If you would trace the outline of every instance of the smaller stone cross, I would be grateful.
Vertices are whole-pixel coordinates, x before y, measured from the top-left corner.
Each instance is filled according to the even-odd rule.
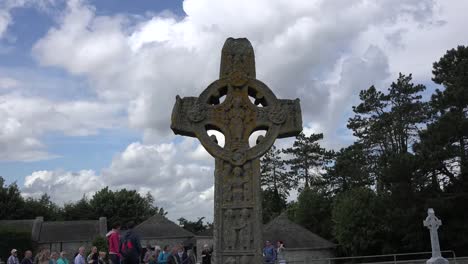
[[[449,261],[441,256],[439,240],[438,235],[438,228],[442,225],[442,221],[436,217],[433,208],[429,208],[428,210],[428,214],[427,218],[423,221],[423,225],[429,229],[430,233],[432,253],[432,257],[427,262],[427,264],[447,264],[448,262]]]

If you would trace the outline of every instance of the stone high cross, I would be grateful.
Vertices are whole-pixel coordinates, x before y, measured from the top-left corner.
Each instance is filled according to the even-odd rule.
[[[198,138],[203,146],[215,159],[215,178],[214,247],[213,264],[255,264],[262,263],[262,217],[260,181],[260,158],[273,144],[276,138],[295,136],[302,130],[302,119],[299,99],[293,100],[277,99],[273,92],[263,83],[256,79],[254,51],[249,41],[244,38],[238,39],[228,38],[223,46],[219,79],[210,84],[198,97],[177,97],[173,110],[171,129],[177,134]],[[215,136],[208,136],[207,130],[216,130],[225,135],[225,147],[218,146]],[[267,130],[265,136],[259,136],[255,146],[249,146],[249,137],[257,130]],[[225,100],[221,102],[220,99],[225,96]]]
[[[449,262],[441,256],[439,240],[438,235],[438,228],[442,225],[442,221],[435,216],[435,211],[431,208],[428,209],[428,214],[427,218],[423,221],[423,225],[429,229],[431,241],[432,255],[431,259],[427,261],[428,264],[431,263],[444,264]]]

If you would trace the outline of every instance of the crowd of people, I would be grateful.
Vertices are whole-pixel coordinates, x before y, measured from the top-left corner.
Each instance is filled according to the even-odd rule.
[[[57,252],[52,252],[47,249],[43,249],[33,258],[32,250],[28,250],[24,252],[24,257],[20,263],[18,256],[18,252],[16,249],[12,249],[11,254],[7,261],[7,264],[64,264],[69,264],[67,257],[67,253],[64,251],[60,252],[60,254]],[[101,263],[104,264],[104,262]]]
[[[104,251],[99,251],[96,246],[91,247],[88,252],[84,246],[79,247],[78,251],[73,258],[73,263],[69,263],[67,251],[56,252],[52,252],[48,249],[42,249],[34,258],[31,250],[24,251],[24,257],[20,262],[18,256],[18,251],[13,248],[6,264],[138,264],[142,263],[147,264],[197,264],[197,259],[193,248],[185,247],[181,244],[170,247],[168,244],[162,248],[156,244],[153,248],[149,243],[143,250],[138,235],[134,233],[131,224],[125,234],[121,237],[120,224],[115,224],[110,232],[106,234],[109,254]],[[278,241],[275,248],[270,241],[266,241],[263,251],[264,264],[285,264],[284,251],[285,247],[283,241]],[[201,256],[201,264],[211,264],[212,249],[208,245],[204,245]]]
[[[162,248],[157,245],[153,247],[149,244],[142,248],[139,237],[133,230],[133,224],[126,225],[128,229],[121,237],[120,224],[115,224],[110,232],[106,234],[108,250],[108,255],[106,251],[99,251],[96,246],[87,249],[83,246],[79,247],[71,262],[70,262],[66,251],[59,252],[52,252],[48,249],[42,249],[33,259],[33,254],[31,250],[24,251],[24,258],[20,261],[18,257],[18,250],[12,249],[6,264],[140,264],[140,263],[149,264],[197,264],[197,257],[192,247],[185,247],[181,244],[170,247],[168,244]],[[211,264],[211,251],[206,244],[202,253],[201,260],[203,264]]]

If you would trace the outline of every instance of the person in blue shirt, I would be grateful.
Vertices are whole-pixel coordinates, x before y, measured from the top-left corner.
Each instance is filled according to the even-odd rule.
[[[75,257],[74,260],[74,264],[86,264],[85,257],[84,258],[85,252],[85,246],[84,248],[83,246],[79,248],[79,252],[78,253]]]
[[[270,241],[266,241],[265,246],[263,250],[263,254],[264,262],[266,264],[271,264],[275,263],[276,259],[276,250]]]
[[[169,245],[165,245],[167,246],[164,246],[163,251],[159,254],[158,258],[158,262],[156,263],[161,264],[167,264],[169,255],[170,255],[169,249]]]

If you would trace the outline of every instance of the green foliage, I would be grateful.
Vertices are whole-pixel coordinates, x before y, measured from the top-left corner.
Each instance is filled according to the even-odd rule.
[[[94,210],[89,203],[89,202],[85,196],[83,196],[80,200],[74,203],[69,203],[64,205],[63,212],[63,216],[65,220],[83,220],[96,219],[100,216],[96,216]]]
[[[296,138],[293,147],[283,150],[284,153],[290,156],[290,159],[286,159],[285,164],[290,167],[288,173],[296,182],[303,181],[305,186],[306,187],[319,183],[321,176],[321,171],[327,162],[328,154],[325,149],[321,147],[317,141],[322,140],[323,138],[323,134],[312,134],[308,137],[301,133]]]
[[[316,187],[314,188],[305,187],[305,189],[299,194],[297,202],[292,206],[291,210],[292,218],[297,223],[317,234],[325,238],[330,239],[332,238],[332,228],[331,215],[332,201],[329,196],[327,196],[325,192]]]
[[[43,216],[45,221],[54,221],[62,219],[61,209],[56,204],[52,202],[47,194],[43,194],[39,199],[28,198],[24,201],[24,205],[22,215],[23,213],[24,218],[33,218],[37,216]]]
[[[468,192],[468,75],[468,47],[460,46],[455,49],[449,50],[439,61],[434,63],[433,67],[434,81],[438,84],[442,84],[446,90],[441,91],[438,88],[430,100],[433,116],[433,120],[420,135],[421,139],[421,143],[415,147],[415,151],[421,155],[425,172],[430,175],[433,185],[443,184],[457,192]],[[438,182],[439,178],[443,182]]]
[[[9,185],[5,185],[5,181],[0,175],[0,219],[18,219],[19,216],[21,218],[20,211],[23,207],[24,202],[16,183],[13,183]]]
[[[272,148],[261,158],[261,176],[263,215],[263,222],[267,223],[286,209],[286,200],[289,195],[290,190],[297,186],[297,179],[290,174],[286,174],[284,162],[281,157],[281,150],[276,149],[273,145]]]
[[[115,223],[120,223],[123,225],[131,221],[138,224],[156,214],[166,215],[165,209],[154,206],[154,199],[149,192],[146,196],[142,196],[134,190],[128,190],[124,189],[115,191],[111,191],[107,187],[99,191],[89,200],[85,196],[77,202],[65,204],[62,209],[53,202],[47,194],[43,194],[40,198],[36,199],[32,198],[23,198],[16,184],[5,185],[4,179],[0,176],[0,219],[32,219],[38,216],[43,216],[45,221],[66,220],[84,220],[97,219],[102,216],[107,217],[109,226]]]
[[[6,262],[6,260],[10,255],[10,250],[14,248],[19,251],[18,256],[22,255],[27,250],[33,250],[33,244],[31,240],[31,236],[29,232],[23,231],[17,231],[6,228],[0,230],[0,258]]]
[[[107,239],[103,236],[96,236],[92,243],[92,246],[96,246],[99,252],[100,251],[108,252],[108,246]]]
[[[269,222],[279,215],[287,208],[287,204],[286,199],[281,197],[277,193],[272,190],[268,189],[264,190],[262,190],[262,205],[263,223],[265,224]]]
[[[386,244],[386,235],[388,232],[384,221],[388,221],[383,217],[385,214],[385,202],[371,190],[363,188],[352,189],[340,194],[336,199],[333,207],[332,216],[334,226],[333,230],[335,237],[342,248],[347,255],[355,255],[378,254],[386,252],[388,248]]]
[[[338,153],[334,153],[334,165],[327,168],[327,172],[324,176],[327,185],[335,194],[347,191],[353,188],[360,187],[371,187],[375,181],[371,175],[370,163],[363,149],[363,144],[355,143],[348,147],[341,149]]]
[[[140,223],[152,216],[158,213],[161,213],[159,209],[153,205],[154,199],[149,193],[144,197],[134,190],[122,189],[114,192],[107,187],[94,194],[89,203],[94,212],[95,215],[107,217],[109,223],[119,223],[124,224],[132,221],[136,224]]]
[[[204,221],[205,217],[199,217],[197,221],[190,221],[182,217],[178,219],[179,223],[180,226],[189,231],[195,234],[201,233],[202,232],[211,227],[211,224],[209,223],[205,224]]]
[[[361,103],[352,108],[356,115],[348,120],[348,127],[353,131],[353,135],[357,137],[366,158],[370,163],[368,169],[374,179],[378,192],[392,192],[398,195],[407,195],[416,187],[411,183],[416,179],[415,168],[412,164],[413,160],[409,151],[417,138],[419,128],[428,118],[427,104],[421,101],[421,94],[426,88],[422,85],[413,85],[411,74],[407,76],[400,73],[397,81],[392,83],[388,89],[387,93],[380,92],[373,86],[360,92]]]

